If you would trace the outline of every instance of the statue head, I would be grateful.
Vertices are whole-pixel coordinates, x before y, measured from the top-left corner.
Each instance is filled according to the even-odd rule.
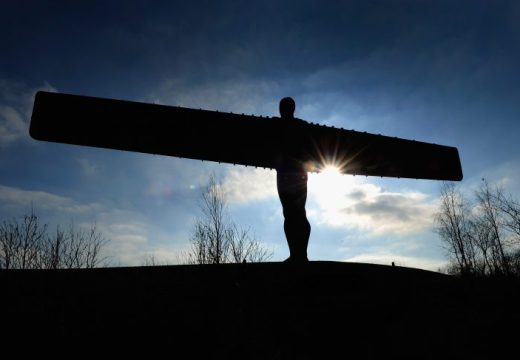
[[[294,117],[295,107],[295,101],[290,97],[286,97],[282,99],[281,100],[279,106],[280,116],[283,118],[292,118]]]

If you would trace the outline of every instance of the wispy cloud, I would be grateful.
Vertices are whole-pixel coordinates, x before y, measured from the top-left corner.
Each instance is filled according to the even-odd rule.
[[[217,168],[216,163],[211,163],[193,160],[161,156],[147,158],[146,160],[138,164],[141,168],[147,183],[144,188],[145,195],[158,201],[164,201],[174,196],[198,196],[192,192],[199,189],[206,184],[212,171]]]
[[[278,109],[279,94],[283,93],[282,87],[274,81],[257,79],[245,79],[207,83],[200,85],[193,85],[189,82],[181,78],[165,80],[158,89],[151,93],[146,100],[158,103],[172,105],[240,113],[276,116]]]
[[[18,141],[29,139],[28,130],[30,116],[32,109],[34,97],[37,91],[41,90],[52,91],[56,91],[53,87],[47,83],[36,88],[31,88],[23,84],[11,82],[6,80],[0,79],[0,147],[4,148],[13,144]]]
[[[110,207],[99,203],[85,203],[63,196],[43,191],[27,190],[0,185],[0,214],[4,220],[21,216],[30,212],[33,205],[36,215],[40,216],[43,222],[58,225],[65,226],[72,221],[79,226],[89,228],[94,224],[106,239],[110,240],[107,245],[106,252],[112,265],[121,265],[128,266],[141,264],[145,254],[151,252],[152,246],[150,239],[150,226],[144,215],[135,211]]]
[[[272,170],[260,169],[255,169],[240,167],[236,167],[230,169],[225,175],[223,181],[222,180],[224,190],[228,196],[228,200],[232,203],[245,203],[253,201],[263,200],[269,198],[274,198],[277,196],[276,183],[276,172]]]
[[[493,166],[482,170],[471,179],[470,184],[472,188],[477,189],[481,184],[481,179],[484,178],[488,180],[492,184],[502,187],[506,191],[516,195],[516,196],[520,196],[520,184],[518,180],[520,177],[520,159],[512,159],[497,163]]]
[[[55,194],[43,191],[27,190],[6,186],[0,185],[0,208],[4,211],[25,212],[33,206],[38,210],[60,212],[69,215],[91,213],[99,210],[102,205],[95,203],[79,203],[69,198]]]
[[[135,212],[121,209],[106,209],[96,216],[97,220],[96,224],[105,237],[110,240],[106,247],[112,264],[127,266],[132,265],[139,265],[144,255],[149,249],[150,245],[149,240],[149,229],[143,216]]]
[[[27,129],[27,124],[23,119],[20,113],[11,106],[0,106],[0,147],[5,147],[13,143],[20,138],[26,135]]]
[[[144,215],[137,212],[120,209],[110,209],[98,215],[98,221],[96,224],[110,242],[107,245],[107,253],[110,258],[111,264],[125,266],[141,266],[152,257],[160,265],[183,263],[189,248],[189,244],[186,238],[177,236],[162,229],[155,228]]]
[[[77,161],[84,176],[93,176],[97,174],[98,169],[98,165],[93,162],[93,161],[86,158],[78,158]]]
[[[133,265],[143,265],[147,263],[150,265],[151,261],[156,265],[163,265],[186,264],[189,259],[188,253],[189,254],[191,250],[191,245],[187,244],[183,246],[176,245],[172,245],[168,246],[155,246],[149,251],[140,255],[140,262]]]

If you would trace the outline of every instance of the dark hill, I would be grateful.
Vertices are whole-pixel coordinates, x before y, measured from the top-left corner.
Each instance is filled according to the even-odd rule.
[[[466,358],[485,355],[494,357],[507,351],[518,337],[520,286],[517,280],[464,279],[416,269],[365,264],[326,262],[311,262],[303,265],[277,263],[111,268],[88,270],[18,270],[0,271],[2,318],[7,335],[1,335],[4,340],[19,340],[21,336],[51,343],[63,343],[91,350],[108,345],[112,348],[133,349],[167,349],[169,353],[187,354],[191,357],[257,359],[308,358],[328,358],[335,353],[341,358]]]

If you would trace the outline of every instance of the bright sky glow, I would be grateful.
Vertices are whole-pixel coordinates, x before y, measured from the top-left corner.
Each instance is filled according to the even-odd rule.
[[[314,196],[320,206],[321,210],[325,211],[330,217],[333,223],[336,222],[338,216],[341,211],[342,203],[338,199],[339,194],[344,194],[351,186],[353,177],[341,174],[338,168],[332,165],[327,165],[320,173],[310,173],[309,176],[308,188],[309,196]]]

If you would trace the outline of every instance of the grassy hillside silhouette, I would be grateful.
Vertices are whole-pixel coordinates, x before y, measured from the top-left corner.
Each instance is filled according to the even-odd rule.
[[[8,339],[34,328],[31,336],[56,342],[80,346],[91,344],[89,349],[105,346],[162,348],[204,357],[249,358],[316,358],[339,353],[343,357],[354,354],[359,358],[433,358],[457,356],[466,357],[487,354],[497,356],[518,333],[505,325],[519,323],[518,309],[520,289],[516,280],[464,279],[417,269],[366,264],[329,262],[311,262],[300,265],[281,263],[194,265],[76,270],[18,270],[0,271],[0,283],[5,291],[2,297],[4,317],[9,325]]]

